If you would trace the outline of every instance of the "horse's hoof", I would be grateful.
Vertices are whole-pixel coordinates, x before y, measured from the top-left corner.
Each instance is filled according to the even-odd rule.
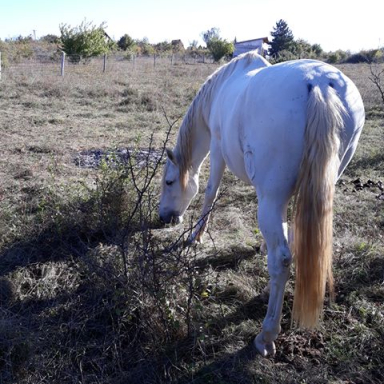
[[[262,335],[263,334],[260,334],[255,337],[254,341],[254,345],[257,351],[260,355],[264,357],[273,356],[275,355],[276,351],[275,343],[273,341],[271,342],[264,342]]]
[[[189,247],[193,245],[194,244],[194,240],[190,237],[188,237],[187,240],[184,241],[183,246],[185,247]]]

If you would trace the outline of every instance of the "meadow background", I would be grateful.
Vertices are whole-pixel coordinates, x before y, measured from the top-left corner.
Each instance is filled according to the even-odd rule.
[[[157,211],[164,147],[173,145],[181,119],[202,83],[219,65],[208,63],[172,63],[168,60],[156,64],[140,62],[109,66],[105,72],[90,62],[72,66],[62,78],[58,70],[20,64],[3,69],[0,94],[0,383],[268,383],[381,383],[384,376],[384,150],[384,104],[379,91],[370,79],[372,67],[368,64],[337,64],[339,68],[357,84],[365,103],[367,119],[356,155],[337,185],[334,218],[334,269],[336,284],[336,301],[331,305],[325,303],[324,318],[318,331],[291,330],[292,276],[286,290],[281,333],[277,341],[277,355],[263,359],[253,351],[252,340],[260,329],[268,305],[264,290],[268,280],[266,257],[260,250],[262,240],[256,219],[257,202],[254,190],[226,172],[204,245],[188,247],[182,246],[199,214],[207,176],[207,164],[203,168],[200,193],[189,211],[184,225],[164,228],[157,217]]]

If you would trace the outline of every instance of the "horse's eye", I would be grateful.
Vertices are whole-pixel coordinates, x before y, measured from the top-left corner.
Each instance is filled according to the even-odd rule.
[[[173,183],[173,181],[167,180],[166,183],[166,185],[171,186]]]

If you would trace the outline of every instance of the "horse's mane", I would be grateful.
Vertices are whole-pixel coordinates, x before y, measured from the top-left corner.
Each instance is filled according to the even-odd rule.
[[[270,65],[265,59],[254,51],[251,51],[244,54],[240,55],[226,64],[216,70],[213,74],[209,76],[200,89],[191,104],[186,114],[180,127],[177,142],[175,149],[175,153],[178,163],[180,171],[180,177],[182,188],[185,189],[188,181],[188,174],[191,167],[192,155],[192,137],[194,133],[194,120],[197,114],[201,117],[207,126],[207,116],[209,116],[209,109],[216,91],[226,79],[228,79],[239,67],[243,67],[244,71],[249,71],[253,69],[264,67]]]

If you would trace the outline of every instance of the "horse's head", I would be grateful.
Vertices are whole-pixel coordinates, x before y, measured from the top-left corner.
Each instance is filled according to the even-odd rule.
[[[164,169],[159,210],[161,220],[167,223],[173,222],[178,223],[182,222],[183,216],[191,201],[198,191],[198,174],[192,175],[191,172],[183,168],[175,155],[171,150],[167,150],[167,154],[168,158]]]

